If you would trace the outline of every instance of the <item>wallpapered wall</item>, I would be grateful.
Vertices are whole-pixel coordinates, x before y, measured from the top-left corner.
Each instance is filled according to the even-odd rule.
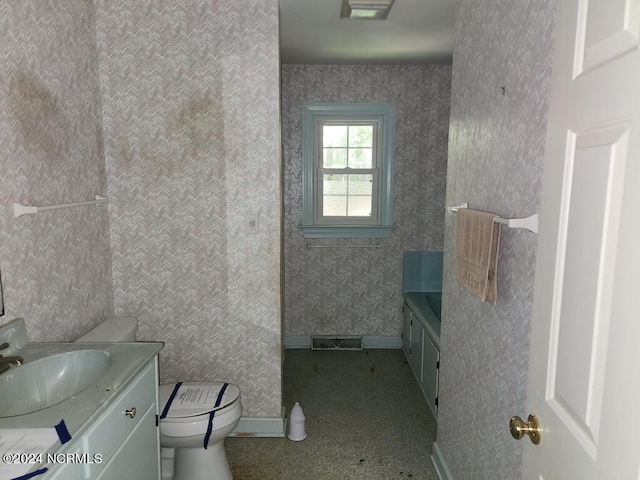
[[[284,161],[285,335],[335,334],[383,336],[399,336],[401,332],[401,293],[402,253],[406,250],[442,250],[443,240],[444,205],[451,70],[450,66],[360,66],[282,65],[282,90]],[[330,248],[308,249],[299,226],[302,222],[301,118],[302,106],[305,102],[395,102],[397,119],[394,212],[397,227],[390,239],[379,240],[380,249]],[[308,240],[313,245],[339,245],[372,244],[375,240],[315,240]]]
[[[59,210],[13,218],[13,203],[44,205],[85,201],[107,193],[102,144],[102,127],[94,15],[92,3],[69,0],[46,2],[27,0],[0,2],[0,153],[0,267],[4,289],[5,316],[0,318],[0,323],[24,316],[31,341],[58,341],[75,339],[113,310],[109,239],[108,210],[104,205]]]
[[[207,0],[151,1],[129,0],[98,0],[97,27],[109,195],[112,199],[111,232],[115,305],[116,314],[136,315],[140,323],[139,336],[144,340],[166,341],[160,360],[161,382],[226,380],[238,385],[242,392],[245,417],[279,417],[281,413],[280,200],[280,140],[278,2],[274,0],[212,2]],[[259,235],[245,233],[245,214],[259,213]]]
[[[447,205],[469,202],[471,208],[499,213],[504,216],[525,216],[537,211],[539,207],[549,85],[555,0],[500,0],[492,3],[489,10],[483,2],[461,0],[457,17],[453,69],[451,117],[448,169]],[[515,480],[521,477],[521,443],[514,441],[509,434],[508,419],[513,415],[526,415],[527,372],[537,236],[525,230],[503,229],[498,270],[498,302],[496,306],[480,302],[456,284],[454,277],[455,219],[452,213],[446,217],[440,384],[440,404],[437,442],[454,478],[458,480]]]

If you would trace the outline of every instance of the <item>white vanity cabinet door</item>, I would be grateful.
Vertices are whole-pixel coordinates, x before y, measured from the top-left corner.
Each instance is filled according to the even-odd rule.
[[[51,472],[51,476],[46,477],[47,479],[56,480],[84,480],[85,478],[83,472],[84,468],[83,464],[79,463],[64,463],[53,465],[49,464],[48,467]],[[34,477],[36,479],[40,477]]]
[[[158,458],[158,444],[149,440],[156,435],[156,408],[152,405],[144,414],[112,458],[108,460],[103,469],[96,479],[103,480],[146,479],[158,479],[160,475],[160,470]]]
[[[424,321],[421,313],[416,314],[406,301],[403,308],[403,351],[420,386],[429,407],[436,418],[438,407],[437,403],[439,374],[439,344],[438,335],[429,324]]]
[[[423,362],[422,358],[423,354],[423,342],[424,330],[419,320],[412,315],[411,323],[410,362],[418,382],[421,382],[423,373],[422,370]]]
[[[423,346],[422,367],[423,375],[421,385],[428,404],[435,417],[437,414],[437,402],[439,363],[439,350],[434,343],[428,334],[424,333]]]
[[[405,302],[403,308],[403,329],[402,348],[407,359],[410,360],[411,325],[412,315],[411,309],[409,307]]]
[[[157,411],[157,368],[155,360],[139,374],[133,382],[114,402],[84,436],[83,440],[85,449],[90,455],[97,454],[102,455],[103,464],[86,465],[86,479],[95,479],[99,474],[103,478],[112,478],[111,467],[116,471],[128,471],[136,467],[136,463],[140,461],[136,455],[131,455],[130,451],[150,452],[154,456],[156,464],[159,464],[159,434],[155,419]],[[156,471],[150,471],[139,477],[127,475],[121,476],[117,479],[132,478],[159,479],[159,467],[156,465]],[[143,427],[138,428],[149,414],[153,413],[153,428],[149,427],[147,419]],[[146,458],[143,463],[147,463],[150,459]],[[118,457],[123,453],[123,458]],[[144,457],[149,456],[145,453]]]

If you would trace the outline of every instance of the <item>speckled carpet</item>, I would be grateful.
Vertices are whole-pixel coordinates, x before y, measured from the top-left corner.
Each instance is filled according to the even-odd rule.
[[[284,402],[288,416],[295,401],[300,402],[306,418],[306,429],[308,436],[304,441],[294,442],[286,438],[227,438],[225,442],[229,461],[235,480],[394,479],[413,479],[438,480],[430,459],[432,443],[436,440],[436,425],[409,366],[400,350],[327,351],[287,350],[284,367]]]

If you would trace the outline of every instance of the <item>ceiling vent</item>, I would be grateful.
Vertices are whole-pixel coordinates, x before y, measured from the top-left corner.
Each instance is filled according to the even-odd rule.
[[[341,18],[375,20],[382,20],[386,19],[395,0],[343,0],[341,14]]]

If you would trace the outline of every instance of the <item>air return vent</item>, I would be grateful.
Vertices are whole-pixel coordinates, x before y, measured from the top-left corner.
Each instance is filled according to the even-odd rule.
[[[312,336],[312,343],[311,350],[362,350],[362,336]]]

